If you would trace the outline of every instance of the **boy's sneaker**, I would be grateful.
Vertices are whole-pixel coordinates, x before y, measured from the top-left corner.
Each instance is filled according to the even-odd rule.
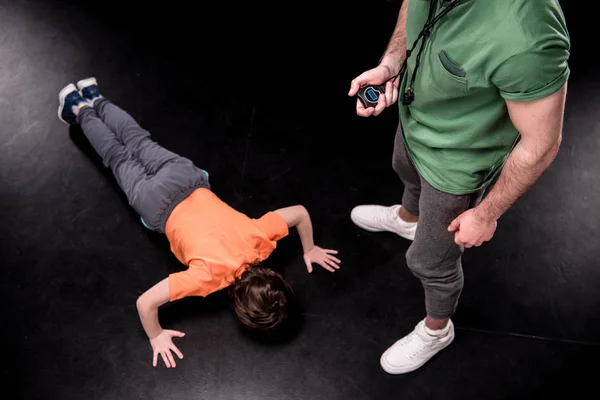
[[[397,205],[386,207],[375,205],[365,205],[355,207],[351,213],[351,219],[356,225],[363,229],[373,232],[389,231],[409,240],[414,240],[417,225],[417,221],[413,223],[404,221],[399,217],[398,213],[401,206]]]
[[[449,325],[447,333],[443,336],[434,336],[426,332],[424,320],[422,320],[411,333],[398,341],[387,350],[382,356],[380,362],[383,369],[390,374],[402,374],[414,371],[419,368],[440,351],[452,343],[455,335],[454,327],[451,321],[448,322]]]
[[[66,124],[77,124],[77,115],[73,112],[73,108],[79,108],[82,104],[86,104],[85,100],[81,97],[75,85],[69,84],[59,92],[59,101],[58,116],[60,120]]]
[[[87,101],[91,101],[97,98],[102,97],[100,93],[96,79],[94,77],[90,77],[77,82],[77,87],[80,92],[82,97]]]

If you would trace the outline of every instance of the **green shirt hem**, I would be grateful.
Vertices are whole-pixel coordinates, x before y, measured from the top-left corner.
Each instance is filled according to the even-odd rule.
[[[438,191],[458,196],[471,194],[479,191],[489,186],[492,181],[494,180],[501,171],[509,156],[510,152],[505,156],[502,162],[498,166],[492,175],[491,175],[476,188],[464,188],[466,187],[459,188],[453,187],[453,188],[441,186],[427,173],[425,169],[420,166],[420,163],[415,161],[415,158],[407,142],[402,130],[402,137],[409,156],[414,166],[425,181]]]

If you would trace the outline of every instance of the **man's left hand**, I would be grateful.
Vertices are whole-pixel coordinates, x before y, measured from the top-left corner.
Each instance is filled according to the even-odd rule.
[[[488,241],[493,237],[497,226],[497,221],[484,218],[478,216],[475,209],[468,209],[451,222],[448,228],[449,232],[455,232],[455,243],[459,245],[464,245],[465,248],[469,248],[475,246],[480,246],[483,242]]]

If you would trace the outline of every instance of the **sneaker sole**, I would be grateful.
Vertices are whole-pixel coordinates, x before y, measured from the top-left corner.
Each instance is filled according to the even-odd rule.
[[[64,106],[64,104],[66,96],[74,91],[77,92],[77,87],[73,84],[71,83],[62,89],[59,93],[59,99],[58,118],[64,123],[68,125],[70,125],[70,123],[66,121],[62,118],[62,114]]]
[[[90,78],[83,79],[77,82],[77,87],[79,91],[80,91],[89,86],[96,85],[97,85],[97,81],[94,77],[90,77]]]
[[[453,342],[455,335],[453,335],[443,348],[442,348],[435,354],[431,358],[427,359],[416,365],[411,367],[410,369],[399,369],[391,365],[386,361],[386,357],[389,353],[395,344],[393,345],[387,350],[383,354],[380,359],[380,364],[383,370],[389,374],[396,375],[404,374],[412,372],[422,367],[426,363],[436,356],[440,352],[447,347]]]

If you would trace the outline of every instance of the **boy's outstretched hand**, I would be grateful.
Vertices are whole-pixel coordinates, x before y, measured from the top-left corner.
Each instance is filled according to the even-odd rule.
[[[317,263],[325,269],[331,272],[335,272],[338,268],[339,270],[341,261],[333,255],[339,252],[336,250],[323,249],[315,245],[310,251],[304,254],[304,259],[309,273],[312,273],[313,269],[312,267],[312,263]]]
[[[186,335],[182,332],[171,330],[163,330],[159,335],[152,339],[150,339],[151,345],[153,349],[153,366],[156,367],[158,360],[158,355],[160,354],[167,368],[176,367],[175,360],[171,352],[175,353],[180,359],[183,359],[183,355],[175,345],[172,340],[173,337],[182,337]]]
[[[298,205],[275,210],[274,212],[280,216],[285,222],[289,228],[296,227],[300,237],[304,251],[304,259],[309,273],[313,272],[312,263],[317,263],[330,272],[334,272],[339,268],[340,260],[333,255],[339,252],[336,250],[322,249],[314,244],[312,224],[309,214],[305,207]]]

